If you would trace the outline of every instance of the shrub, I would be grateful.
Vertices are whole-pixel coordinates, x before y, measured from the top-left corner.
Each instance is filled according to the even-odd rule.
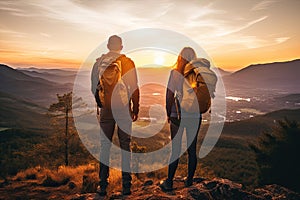
[[[272,132],[264,134],[259,140],[257,145],[252,145],[250,146],[256,155],[256,160],[258,164],[259,170],[259,182],[261,185],[274,183],[282,185],[291,189],[295,191],[300,192],[300,184],[299,180],[300,174],[300,162],[298,154],[300,149],[300,127],[298,122],[285,119],[285,120],[277,122],[277,125]]]

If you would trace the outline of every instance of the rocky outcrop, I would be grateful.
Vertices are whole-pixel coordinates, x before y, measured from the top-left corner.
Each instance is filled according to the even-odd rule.
[[[288,189],[278,185],[274,184],[270,185],[267,185],[261,188],[259,188],[255,189],[253,193],[262,197],[264,198],[262,199],[267,199],[269,200],[274,199],[279,200],[283,199],[288,200],[296,200],[300,199],[300,195]]]
[[[227,179],[223,179],[217,178],[210,180],[199,178],[195,178],[193,186],[186,188],[184,186],[184,182],[182,178],[176,178],[174,181],[174,190],[170,192],[165,192],[161,190],[158,183],[153,183],[151,180],[147,181],[143,184],[139,188],[132,190],[132,194],[128,196],[122,196],[121,193],[114,193],[110,195],[105,197],[101,197],[94,193],[77,195],[71,197],[69,198],[73,200],[102,199],[123,199],[148,200],[165,200],[190,199],[213,200],[222,200],[226,199],[235,200],[270,200],[274,199],[279,200],[283,199],[296,200],[300,199],[300,195],[294,192],[280,186],[276,185],[268,185],[261,188],[256,189],[252,192],[245,191],[242,185],[231,181]]]

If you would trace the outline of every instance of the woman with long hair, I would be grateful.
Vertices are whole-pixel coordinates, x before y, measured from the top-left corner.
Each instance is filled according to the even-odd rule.
[[[168,123],[170,123],[170,128],[172,143],[172,151],[169,163],[168,170],[168,177],[160,186],[163,190],[168,191],[173,189],[173,181],[176,170],[178,166],[179,158],[181,154],[182,139],[184,128],[186,131],[186,142],[188,149],[188,175],[185,181],[185,186],[188,187],[192,185],[193,181],[194,174],[196,169],[197,161],[196,148],[197,138],[202,118],[200,113],[189,113],[180,108],[180,102],[183,93],[184,71],[186,65],[197,58],[195,51],[190,47],[184,47],[180,53],[177,60],[176,67],[170,73],[166,95],[166,108],[168,120]]]

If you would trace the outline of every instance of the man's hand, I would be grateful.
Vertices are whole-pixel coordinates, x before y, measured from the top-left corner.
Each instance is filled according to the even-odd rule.
[[[133,122],[134,122],[138,119],[138,115],[133,113],[132,112],[131,117]]]

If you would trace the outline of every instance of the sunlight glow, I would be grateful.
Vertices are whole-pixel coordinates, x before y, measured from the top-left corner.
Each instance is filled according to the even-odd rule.
[[[154,63],[158,65],[163,65],[165,60],[163,56],[160,55],[160,56],[155,57],[154,59]]]
[[[173,66],[176,61],[177,57],[177,55],[172,54],[172,53],[156,49],[139,49],[141,50],[130,52],[126,55],[133,60],[134,60],[136,67],[141,68],[139,67],[146,68],[154,68],[165,67],[169,67]]]
[[[188,3],[181,1],[148,1],[142,4],[138,1],[93,1],[65,0],[43,1],[36,4],[34,0],[22,1],[0,0],[1,23],[0,32],[0,60],[4,63],[16,67],[25,67],[34,66],[44,68],[78,68],[94,48],[99,44],[106,41],[110,35],[123,33],[127,31],[148,27],[171,30],[187,36],[201,46],[214,61],[215,66],[231,71],[243,68],[251,64],[277,62],[299,59],[299,46],[300,36],[298,27],[300,12],[298,12],[299,1],[260,0],[237,3],[233,0],[226,1],[227,6],[221,1],[192,1]],[[158,50],[158,54],[145,55],[132,58],[138,67],[149,67],[174,66],[176,58],[171,58],[163,52]],[[129,46],[128,41],[124,41],[124,49]],[[104,52],[99,52],[99,56]]]

